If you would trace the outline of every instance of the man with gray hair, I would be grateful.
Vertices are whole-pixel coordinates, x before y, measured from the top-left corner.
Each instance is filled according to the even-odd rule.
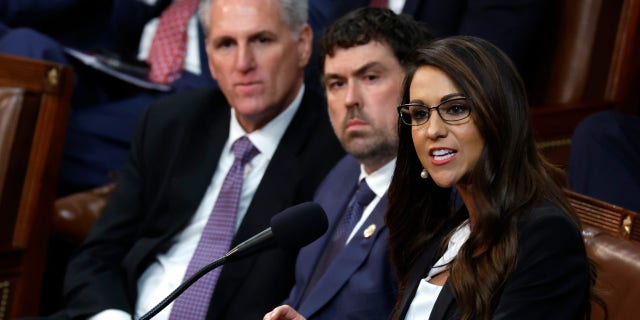
[[[144,315],[198,269],[222,256],[227,250],[268,227],[272,216],[290,206],[310,200],[319,182],[344,153],[331,128],[323,98],[305,88],[303,70],[311,54],[312,32],[307,23],[307,2],[299,0],[214,0],[211,5],[206,45],[210,70],[220,88],[181,93],[152,104],[142,117],[132,147],[129,160],[105,209],[76,256],[70,262],[64,285],[66,307],[61,315],[71,318],[107,319],[129,319]],[[274,248],[214,270],[199,280],[153,319],[258,319],[286,297],[293,283],[295,253]]]

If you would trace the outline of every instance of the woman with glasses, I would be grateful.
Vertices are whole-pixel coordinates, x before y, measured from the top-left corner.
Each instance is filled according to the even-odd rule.
[[[537,151],[529,124],[528,107],[522,82],[511,62],[498,48],[483,40],[471,37],[453,37],[439,40],[417,50],[405,86],[404,103],[399,108],[399,148],[396,168],[389,192],[389,203],[386,220],[389,229],[392,258],[400,280],[399,298],[394,311],[394,319],[583,319],[588,312],[593,278],[580,231],[579,222],[565,198],[559,182],[553,179],[552,167]]]

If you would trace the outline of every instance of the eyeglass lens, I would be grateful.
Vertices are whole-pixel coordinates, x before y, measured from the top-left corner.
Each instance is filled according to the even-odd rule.
[[[470,108],[467,103],[465,98],[456,98],[445,101],[436,107],[431,107],[421,104],[409,104],[401,106],[400,115],[404,123],[410,125],[420,125],[427,122],[432,113],[432,109],[436,109],[441,118],[446,122],[455,122],[467,118],[470,114]]]

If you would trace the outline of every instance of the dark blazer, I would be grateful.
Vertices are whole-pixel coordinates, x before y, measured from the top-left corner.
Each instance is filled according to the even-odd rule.
[[[169,93],[143,89],[86,66],[65,53],[65,46],[87,51],[108,51],[124,60],[135,61],[144,25],[159,15],[171,4],[172,0],[158,0],[152,7],[139,0],[95,0],[91,1],[73,0],[46,1],[38,0],[0,0],[0,52],[61,63],[73,66],[75,73],[74,89],[71,103],[73,111],[70,116],[58,189],[60,195],[84,190],[111,182],[110,175],[121,170],[126,161],[129,147],[137,122],[143,111],[151,102],[180,91],[214,87],[218,84],[210,75],[202,26],[198,27],[199,56],[201,71],[200,75],[184,71],[181,77],[172,83],[173,91]]]
[[[598,112],[582,120],[573,132],[571,139],[570,157],[567,172],[569,186],[573,191],[588,195],[640,213],[640,166],[640,116],[611,110]]]
[[[491,319],[584,319],[584,314],[588,305],[589,283],[589,268],[584,245],[579,229],[557,206],[546,201],[536,206],[519,225],[518,240],[518,254],[515,270],[507,281],[494,315]],[[404,319],[419,284],[439,257],[435,255],[442,239],[438,239],[430,244],[419,258],[410,271],[407,287],[407,293],[401,303],[401,311],[399,319]],[[447,281],[444,286],[434,305],[430,320],[460,319],[460,311]]]
[[[110,35],[106,30],[109,25],[114,0],[97,0],[93,1],[69,0],[44,1],[39,0],[1,0],[0,5],[0,21],[12,28],[25,27],[37,30],[67,45],[77,46],[86,44],[88,45],[98,43],[103,44]]]
[[[44,1],[40,0],[3,0],[0,6],[0,23],[11,29],[28,28],[48,36],[60,46],[67,46],[86,51],[102,51],[107,50],[125,60],[136,60],[142,33],[147,23],[152,19],[160,16],[167,7],[171,4],[173,0],[158,0],[151,6],[141,1],[121,0],[97,0],[91,1],[73,0]],[[171,85],[177,90],[198,88],[215,85],[210,75],[204,41],[205,36],[201,25],[199,25],[198,36],[201,75],[188,73],[188,77],[183,77]],[[49,44],[40,44],[42,39],[22,35],[24,39],[15,39],[16,44],[6,43],[4,48],[0,47],[2,51],[34,58],[47,59],[42,51],[58,49]],[[19,48],[29,45],[28,49],[24,49],[20,52]],[[53,61],[69,64],[69,62],[57,60]]]
[[[386,194],[379,202],[367,220],[345,248],[336,258],[303,301],[301,300],[317,263],[330,239],[332,234],[355,191],[360,173],[359,163],[351,156],[346,156],[336,166],[319,187],[314,200],[321,205],[327,214],[330,227],[325,235],[300,251],[296,264],[296,283],[285,303],[292,306],[309,319],[387,319],[393,307],[397,293],[397,281],[388,257],[387,242],[387,229],[384,223],[384,215],[387,204]],[[367,238],[362,232],[371,225],[375,225],[375,232]]]
[[[130,153],[130,157],[110,201],[77,255],[70,263],[65,281],[66,314],[71,317],[83,317],[105,309],[114,308],[132,312],[135,305],[137,279],[153,260],[156,255],[169,249],[173,237],[186,226],[198,207],[215,171],[221,150],[228,136],[230,107],[218,90],[201,90],[178,94],[153,104],[143,115]],[[325,175],[344,153],[330,126],[323,98],[306,91],[300,107],[284,135],[261,181],[244,218],[232,242],[232,247],[268,227],[272,216],[284,209],[298,203],[311,200],[314,191]],[[293,283],[295,254],[278,249],[272,249],[226,265],[222,271],[212,298],[207,319],[258,319],[286,298]]]
[[[12,28],[26,27],[39,31],[55,39],[64,45],[71,46],[84,50],[89,50],[101,48],[108,48],[121,53],[123,49],[133,55],[138,49],[140,35],[145,24],[151,19],[160,15],[164,9],[170,5],[172,0],[157,0],[155,4],[151,6],[141,1],[121,0],[96,0],[92,1],[76,0],[59,0],[53,1],[31,0],[2,0],[0,7],[0,21]]]

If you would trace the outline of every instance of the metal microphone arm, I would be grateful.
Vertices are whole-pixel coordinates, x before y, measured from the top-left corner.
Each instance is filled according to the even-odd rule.
[[[182,283],[173,291],[159,303],[138,320],[148,320],[150,319],[162,310],[195,282],[210,271],[222,265],[226,262],[228,254],[227,254],[202,268],[195,273],[185,281]]]

